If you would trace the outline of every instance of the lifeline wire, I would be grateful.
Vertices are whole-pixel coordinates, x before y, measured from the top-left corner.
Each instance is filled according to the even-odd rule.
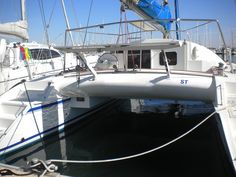
[[[41,139],[42,139],[42,136],[40,132],[39,127],[37,123],[33,108],[31,102],[29,94],[26,86],[25,81],[24,84],[23,82],[26,94],[30,107],[32,111],[33,118],[36,125],[37,130]]]
[[[89,13],[87,21],[87,27],[85,33],[83,44],[83,48],[84,47],[86,40],[87,35],[87,31],[90,19],[91,13],[93,2],[93,0],[91,0],[89,11]]]
[[[12,140],[16,132],[16,131],[18,128],[21,122],[23,117],[21,117],[12,135],[6,147],[8,147]],[[22,84],[23,82],[24,86],[24,87],[26,90],[25,90],[28,95],[27,91],[25,83],[27,81],[24,79],[22,80],[18,83],[11,87],[9,90],[13,88],[18,85]],[[30,104],[30,105],[32,109],[31,102]],[[5,149],[4,153],[6,151]],[[29,101],[29,96],[28,99]],[[34,114],[33,115],[34,117]],[[37,127],[38,129],[38,126]]]
[[[208,116],[203,120],[191,129],[186,132],[185,133],[170,141],[162,145],[147,151],[140,153],[128,156],[117,158],[110,159],[98,160],[67,160],[53,159],[46,161],[50,163],[52,162],[69,163],[85,164],[98,163],[104,163],[120,161],[126,160],[139,157],[153,152],[161,149],[171,144],[172,144],[186,136],[196,129],[205,122],[213,116],[217,112],[225,109],[225,107],[220,109],[219,109],[215,111]]]

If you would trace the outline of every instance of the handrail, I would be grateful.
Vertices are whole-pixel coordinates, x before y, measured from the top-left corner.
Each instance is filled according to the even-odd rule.
[[[144,20],[131,20],[125,21],[119,22],[121,21],[117,22],[105,23],[94,25],[82,27],[76,28],[66,29],[66,31],[79,31],[85,29],[94,28],[98,27],[103,28],[106,26],[109,26],[119,24],[127,23],[142,22],[170,22],[168,21],[172,22],[176,21],[180,22],[183,21],[190,22],[188,21],[195,22],[208,22],[206,21],[213,22],[217,22],[217,20],[213,19],[157,19],[159,20],[151,19],[152,20],[146,19],[142,19]]]
[[[178,18],[178,19],[152,19],[132,20],[128,20],[128,21],[105,23],[88,26],[76,28],[66,29],[65,32],[65,46],[67,46],[67,33],[76,32],[85,33],[85,29],[86,30],[86,34],[102,35],[118,37],[127,35],[129,36],[134,35],[138,33],[145,33],[150,32],[151,36],[153,32],[155,32],[159,31],[157,27],[155,25],[160,23],[161,22],[191,22],[200,22],[200,24],[194,25],[192,24],[193,27],[187,26],[186,29],[170,30],[170,32],[186,33],[187,36],[189,31],[212,23],[216,24],[216,30],[218,30],[220,39],[221,39],[223,47],[221,48],[226,51],[227,47],[226,42],[219,21],[215,19],[193,19],[189,18],[189,19]],[[112,32],[110,31],[107,33],[103,32],[92,31],[88,31],[88,29],[94,29],[98,28],[100,29],[104,29],[104,28],[116,25],[121,25],[124,24],[131,24],[137,28],[135,29],[139,29],[139,31],[133,31],[129,32],[126,34],[120,34],[114,30]],[[105,43],[106,43],[108,38],[102,38],[102,42],[100,41],[98,42]],[[231,61],[229,61],[232,73],[233,69]],[[226,57],[227,56],[223,55],[223,60],[226,61]],[[109,38],[110,41],[114,38]],[[140,41],[142,38],[141,36]],[[83,47],[85,47],[84,44]],[[183,29],[183,24],[182,27]]]
[[[139,23],[137,22],[144,23],[149,23],[153,24],[159,22],[205,22],[205,23],[198,25],[197,25],[194,27],[182,30],[170,30],[173,32],[186,32],[193,29],[206,25],[211,23],[215,23],[216,24],[220,34],[220,36],[222,40],[224,48],[227,48],[223,33],[218,20],[214,19],[184,19],[180,18],[182,19],[159,19],[157,20],[153,19],[149,20],[145,19],[141,20],[133,20],[118,22],[105,23],[88,26],[83,27],[66,29],[65,32],[65,36],[66,36],[68,32],[81,32],[86,29],[99,28],[104,28],[108,26],[117,25],[128,23]],[[156,29],[150,30],[151,31],[157,31],[157,27]],[[109,35],[115,35],[117,34],[113,33]],[[118,33],[117,35],[119,35]],[[66,40],[66,37],[65,38]]]

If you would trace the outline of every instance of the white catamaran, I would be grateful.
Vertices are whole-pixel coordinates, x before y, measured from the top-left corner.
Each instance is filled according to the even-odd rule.
[[[57,48],[65,52],[72,52],[76,54],[78,59],[86,65],[86,71],[80,67],[76,67],[76,70],[59,74],[54,76],[46,77],[19,84],[1,96],[0,107],[3,113],[0,118],[1,123],[0,146],[0,153],[8,152],[39,139],[49,132],[63,128],[65,124],[73,122],[74,118],[80,115],[83,117],[85,113],[92,109],[113,98],[135,98],[139,99],[154,98],[159,98],[179,100],[198,100],[212,103],[216,109],[222,124],[222,138],[226,140],[225,149],[229,152],[232,165],[236,166],[236,118],[236,89],[235,64],[221,58],[210,50],[202,45],[190,41],[184,34],[190,30],[214,23],[218,28],[222,38],[223,43],[225,44],[221,29],[217,20],[189,19],[150,19],[150,9],[141,9],[149,7],[141,4],[143,0],[123,0],[124,6],[146,16],[148,20],[137,20],[89,26],[73,29],[67,29],[67,31],[80,32],[87,35],[104,35],[102,43],[90,41],[88,45],[59,47]],[[186,22],[194,21],[194,24],[199,23],[196,27],[191,27],[185,30],[177,30],[177,33],[187,40],[171,39],[169,24],[171,22]],[[84,55],[91,52],[94,53],[99,52],[103,52],[94,68],[88,64]],[[156,30],[160,30],[160,25],[164,38],[158,40]],[[122,34],[120,28],[125,27],[128,29],[126,34]],[[166,8],[167,4],[162,5]]]
[[[64,96],[73,97],[77,97],[79,101],[78,106],[94,97],[107,98],[161,99],[184,100],[191,100],[202,101],[212,103],[216,111],[222,124],[221,134],[225,147],[227,153],[231,162],[232,167],[236,168],[236,99],[236,89],[235,64],[231,62],[230,57],[226,60],[226,56],[220,57],[205,46],[189,41],[189,31],[198,29],[205,25],[215,24],[218,30],[225,48],[226,49],[226,45],[221,28],[217,20],[211,19],[165,19],[169,17],[168,13],[167,2],[160,6],[161,10],[153,12],[153,4],[147,0],[122,0],[122,11],[126,8],[133,10],[143,17],[147,18],[147,20],[137,20],[95,25],[82,28],[68,29],[67,32],[79,32],[83,34],[96,36],[104,34],[104,38],[99,36],[100,44],[96,41],[88,41],[86,46],[70,46],[58,48],[61,50],[77,53],[78,57],[84,60],[83,53],[96,52],[105,52],[98,60],[97,64],[94,69],[87,64],[90,74],[81,72],[75,77],[69,77],[62,83],[55,84],[55,89]],[[188,28],[175,31],[178,37],[180,34],[184,40],[172,39],[171,31],[169,27],[170,22],[183,23],[192,21],[196,26]],[[164,39],[157,39],[156,30],[161,31],[163,35]],[[151,18],[153,14],[161,15],[161,12],[167,13],[167,15],[163,14],[162,18],[156,19],[155,16]],[[123,27],[126,28],[127,33],[123,34],[121,32]],[[226,55],[231,55],[226,51]],[[96,37],[87,37],[93,39]]]
[[[76,65],[76,63],[68,59],[66,63],[64,63],[63,55],[51,45],[40,44],[36,42],[26,42],[29,40],[28,29],[28,23],[26,17],[25,4],[25,0],[20,0],[21,10],[21,16],[19,21],[13,22],[7,22],[0,25],[0,34],[5,35],[6,38],[0,38],[0,64],[1,68],[0,77],[0,94],[1,94],[8,90],[16,84],[23,79],[27,80],[51,73],[59,72],[66,68],[69,68]],[[17,42],[7,42],[8,36],[14,37]]]

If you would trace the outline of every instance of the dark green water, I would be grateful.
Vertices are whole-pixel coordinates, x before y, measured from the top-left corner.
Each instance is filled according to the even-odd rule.
[[[166,106],[161,106],[158,101],[149,100],[145,102],[146,106],[132,105],[129,100],[119,100],[114,104],[82,121],[66,128],[65,132],[47,137],[42,143],[38,143],[12,156],[5,159],[5,163],[23,166],[34,157],[44,160],[49,159],[91,160],[108,159],[121,157],[136,154],[159,146],[177,137],[193,127],[212,112],[211,106],[203,103],[186,107],[187,112],[185,111],[179,118],[175,118],[176,107],[172,104],[163,104]],[[234,176],[234,172],[228,158],[222,143],[218,129],[220,122],[216,115],[196,130],[179,141],[153,153],[134,159],[117,162],[98,164],[63,164],[57,163],[60,173],[66,175],[82,177],[182,177],[229,177]]]

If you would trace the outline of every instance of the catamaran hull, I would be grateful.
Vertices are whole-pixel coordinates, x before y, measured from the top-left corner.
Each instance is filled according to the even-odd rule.
[[[82,75],[78,81],[75,77],[68,77],[61,82],[61,77],[54,78],[53,83],[50,81],[42,81],[30,83],[27,86],[30,98],[32,102],[31,105],[26,102],[26,108],[19,114],[15,120],[1,137],[0,140],[0,154],[3,154],[24,146],[43,137],[53,131],[62,130],[66,124],[72,123],[75,119],[77,120],[88,115],[112,98],[154,98],[191,100],[214,101],[216,97],[216,86],[214,77],[202,75],[172,74],[169,78],[165,73],[127,72],[108,72],[104,73],[99,73],[95,78],[91,75]],[[55,100],[50,102],[38,104],[35,100],[46,96],[46,101],[51,99]],[[54,99],[57,97],[57,93],[63,97],[59,99]],[[15,91],[19,88],[13,88],[16,90],[11,92],[18,93]],[[23,84],[20,89],[24,90]],[[13,97],[14,97],[11,93],[7,93]],[[70,98],[68,99],[61,99],[63,98]],[[25,96],[28,94],[22,94]]]
[[[195,100],[210,101],[214,101],[216,96],[216,88],[214,78],[215,77],[207,76],[176,74],[172,74],[170,78],[167,77],[166,74],[148,73],[129,73],[108,73],[98,74],[94,80],[91,76],[85,76],[80,78],[80,81],[77,82],[73,79],[68,79],[66,83],[61,84],[58,88],[60,92],[64,95],[69,96],[73,96],[77,95],[77,97],[92,96],[102,97],[123,98],[151,98],[172,99]]]
[[[24,84],[19,85],[6,93],[2,97],[0,101],[0,113],[1,111],[0,120],[0,159],[4,158],[3,155],[17,150],[24,147],[29,144],[38,140],[53,132],[63,130],[65,126],[69,125],[77,121],[86,117],[100,109],[101,109],[112,101],[112,100],[104,98],[104,99],[91,98],[89,101],[89,104],[79,107],[75,107],[77,101],[75,98],[61,97],[57,94],[53,88],[51,81],[45,80],[37,82],[38,81],[30,82],[26,82],[27,93],[24,89]],[[17,100],[15,94],[19,96]],[[17,101],[13,101],[14,97]],[[26,98],[28,94],[29,98]],[[42,100],[40,102],[36,100]],[[4,130],[4,126],[6,127]]]
[[[94,107],[85,109],[81,108],[82,109],[71,109],[70,105],[71,99],[67,100],[62,100],[56,103],[52,103],[52,105],[44,105],[47,107],[43,108],[41,106],[35,107],[26,114],[21,117],[18,117],[16,121],[12,124],[10,129],[8,130],[6,134],[1,137],[0,142],[0,156],[4,157],[2,155],[19,150],[24,147],[36,141],[40,140],[47,135],[57,131],[63,131],[64,127],[69,125],[84,118],[97,111],[105,106],[110,103],[107,99],[106,105],[103,101],[98,104]]]

